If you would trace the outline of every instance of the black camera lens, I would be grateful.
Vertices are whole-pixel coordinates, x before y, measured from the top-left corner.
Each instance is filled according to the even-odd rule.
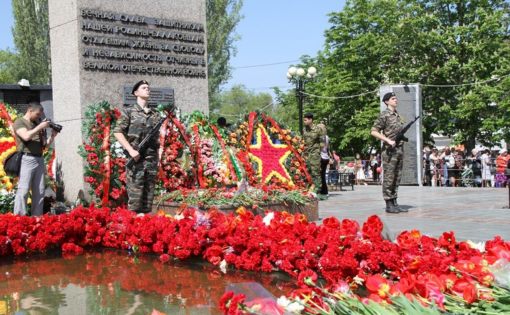
[[[60,132],[62,130],[63,126],[58,124],[56,124],[50,121],[49,125],[50,127],[51,128],[57,132]]]

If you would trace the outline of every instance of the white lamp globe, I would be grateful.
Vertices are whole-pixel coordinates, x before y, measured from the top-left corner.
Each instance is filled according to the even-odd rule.
[[[305,70],[302,68],[298,68],[296,72],[296,75],[300,77],[304,76],[305,74]]]
[[[292,76],[288,71],[286,75],[289,80],[292,79]]]
[[[307,71],[309,75],[313,77],[317,74],[317,70],[316,68],[312,66],[313,67],[309,67]]]
[[[296,67],[290,67],[288,70],[288,74],[290,74],[292,76],[296,75],[297,69]]]

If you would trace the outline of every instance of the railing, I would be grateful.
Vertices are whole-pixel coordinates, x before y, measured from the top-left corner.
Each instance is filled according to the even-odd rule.
[[[430,169],[430,164],[423,162],[424,185],[430,185],[435,174],[436,186],[453,186],[451,185],[466,187],[480,187],[484,186],[499,187],[506,187],[510,181],[510,177],[501,172],[498,172],[496,166],[496,158],[491,158],[490,165],[484,168],[479,159],[475,160],[468,158],[463,159],[457,159],[454,168],[446,168],[446,161],[440,159],[436,165],[436,169]],[[359,169],[359,164],[355,166],[354,161],[345,162],[341,161],[333,172],[340,174],[354,174],[354,180]],[[366,180],[374,180],[373,174],[376,169],[371,166],[371,160],[361,160],[362,166]],[[333,179],[327,182],[333,184],[337,181],[336,174]],[[478,161],[479,169],[473,168],[474,161]],[[451,177],[455,177],[455,182],[450,184]],[[378,183],[382,174],[376,176]],[[347,163],[351,163],[351,167],[347,167]],[[382,166],[379,161],[377,167]],[[330,169],[327,176],[330,177],[329,173]],[[373,176],[369,176],[371,172]]]

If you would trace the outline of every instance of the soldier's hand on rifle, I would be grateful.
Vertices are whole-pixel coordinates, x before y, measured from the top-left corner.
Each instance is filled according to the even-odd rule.
[[[391,147],[395,147],[396,146],[396,142],[390,139],[389,138],[387,142]]]
[[[135,150],[130,150],[132,151],[129,151],[130,156],[136,161],[138,161],[140,158],[140,154],[139,152]]]

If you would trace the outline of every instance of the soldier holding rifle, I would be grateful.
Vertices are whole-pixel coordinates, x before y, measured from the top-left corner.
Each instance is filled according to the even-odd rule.
[[[149,213],[152,209],[152,204],[154,197],[154,189],[158,166],[159,132],[153,133],[152,130],[158,129],[157,126],[161,126],[161,119],[159,113],[148,106],[148,102],[150,95],[150,87],[147,81],[143,80],[138,82],[133,86],[132,93],[136,97],[137,101],[135,105],[127,105],[122,108],[121,115],[113,132],[116,138],[126,151],[128,155],[128,165],[126,165],[126,174],[128,201],[128,208],[138,213]],[[143,148],[139,145],[144,142]]]
[[[399,207],[397,202],[398,194],[398,189],[402,175],[403,161],[403,142],[408,139],[403,135],[419,117],[419,116],[413,121],[404,126],[404,121],[396,109],[398,102],[395,92],[385,93],[382,100],[388,108],[380,113],[379,117],[375,121],[371,130],[371,135],[383,142],[382,160],[383,162],[383,183],[382,187],[383,197],[386,203],[386,212],[391,213],[407,212],[409,210]]]

